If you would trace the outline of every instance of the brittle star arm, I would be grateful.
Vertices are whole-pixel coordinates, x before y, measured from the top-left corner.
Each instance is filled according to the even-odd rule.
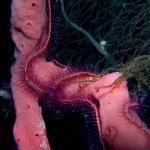
[[[12,15],[11,18],[11,27],[12,37],[16,47],[15,53],[16,61],[11,70],[12,74],[11,86],[15,105],[16,115],[16,119],[13,132],[14,132],[15,139],[18,146],[19,150],[50,150],[50,144],[47,137],[46,132],[45,124],[42,116],[41,109],[38,104],[38,101],[42,94],[48,93],[53,84],[54,76],[59,74],[57,73],[65,72],[66,68],[53,62],[55,61],[46,62],[45,58],[47,47],[51,38],[52,27],[51,24],[51,19],[53,14],[51,10],[53,0],[13,0],[11,8]],[[130,102],[130,100],[127,86],[125,81],[122,81],[117,87],[113,89],[109,86],[120,77],[120,73],[113,73],[104,76],[98,80],[89,84],[83,88],[81,88],[82,92],[89,95],[97,100],[100,105],[99,111],[102,122],[101,125],[101,132],[103,137],[109,144],[113,150],[118,149],[122,149],[127,145],[129,150],[135,149],[135,150],[139,148],[145,150],[149,147],[150,140],[148,132],[142,129],[135,122],[131,122],[131,119],[125,114],[131,114],[125,110]],[[71,82],[70,86],[63,91],[70,94],[76,93],[81,85],[79,82]],[[86,75],[93,77],[93,74],[84,72],[76,73],[80,77]],[[59,81],[63,81],[64,78],[60,78]],[[70,74],[66,77],[72,77]],[[98,87],[107,87],[98,89]]]

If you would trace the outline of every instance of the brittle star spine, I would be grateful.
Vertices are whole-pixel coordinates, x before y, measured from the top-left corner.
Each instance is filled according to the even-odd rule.
[[[25,79],[27,83],[39,93],[45,93],[45,91],[37,85],[30,80],[28,76],[28,72],[27,70],[29,66],[29,64],[32,60],[32,59],[36,57],[44,52],[45,52],[46,49],[51,36],[51,24],[50,22],[51,18],[50,20],[51,14],[51,7],[50,0],[47,0],[47,6],[48,14],[47,12],[48,18],[48,22],[47,20],[48,26],[48,37],[42,49],[39,50],[35,52],[28,57],[26,62],[25,65],[24,69],[25,75]]]

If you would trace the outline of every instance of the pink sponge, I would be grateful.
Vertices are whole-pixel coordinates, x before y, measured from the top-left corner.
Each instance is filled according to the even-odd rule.
[[[81,76],[82,74],[82,79],[87,78],[89,79],[95,75],[90,73],[82,73],[85,71],[78,73],[73,71],[66,74],[68,68],[60,65],[58,66],[54,61],[50,62],[45,62],[45,52],[47,47],[47,43],[51,37],[51,27],[47,27],[51,25],[51,9],[50,0],[13,0],[11,9],[12,13],[11,19],[12,37],[16,46],[16,55],[17,59],[16,63],[12,68],[12,78],[11,85],[16,112],[16,121],[14,127],[14,134],[19,150],[50,150],[50,145],[47,138],[45,124],[42,116],[41,109],[38,104],[38,101],[41,95],[48,93],[50,88],[54,85],[62,82],[69,78],[69,84],[65,84],[63,90],[64,97],[78,96],[83,95],[87,98],[92,97],[99,105],[99,114],[98,116],[100,121],[99,123],[101,127],[102,137],[105,142],[109,146],[111,150],[147,150],[150,146],[150,136],[149,131],[143,124],[135,113],[134,108],[138,105],[137,102],[130,99],[128,89],[125,81],[122,81],[118,86],[110,86],[114,81],[120,77],[121,73],[112,73],[104,76],[97,81],[93,82],[84,86],[80,85]],[[59,98],[62,98],[61,93]],[[57,81],[55,77],[57,74]],[[78,74],[75,77],[74,74]]]
[[[31,52],[36,45],[39,41],[43,33],[46,28],[47,15],[46,14],[46,1],[40,0],[13,0],[11,8],[12,15],[11,18],[11,23],[12,37],[15,43],[17,48],[22,54],[26,54],[30,52]]]

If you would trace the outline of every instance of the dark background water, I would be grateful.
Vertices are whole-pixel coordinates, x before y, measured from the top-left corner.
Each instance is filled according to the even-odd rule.
[[[10,68],[12,64],[14,59],[13,56],[14,47],[13,43],[11,39],[10,28],[10,7],[11,1],[9,0],[1,0],[0,3],[0,90],[5,90],[10,93],[10,89],[9,85],[11,77],[10,70]],[[11,98],[6,99],[2,96],[0,94],[0,149],[3,150],[16,150],[16,146],[14,142],[12,131],[12,129],[14,122],[15,117],[15,113],[13,105],[13,102]]]
[[[1,0],[0,3],[0,85],[5,83],[9,83],[10,79],[10,67],[13,61],[13,53],[14,47],[11,39],[10,30],[10,8],[11,0]]]

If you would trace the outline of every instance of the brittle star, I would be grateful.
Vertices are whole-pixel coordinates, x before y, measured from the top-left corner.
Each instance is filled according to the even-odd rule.
[[[121,76],[121,73],[116,72],[99,77],[96,73],[85,71],[77,71],[76,69],[65,66],[54,60],[47,62],[45,59],[48,47],[51,47],[53,35],[52,36],[54,26],[53,22],[56,14],[53,11],[53,7],[60,1],[50,0],[32,0],[28,1],[18,0],[12,0],[12,8],[11,25],[12,29],[12,37],[16,46],[15,57],[16,55],[16,62],[12,68],[12,76],[11,85],[16,112],[16,119],[14,127],[14,136],[19,150],[48,150],[52,149],[51,145],[52,145],[51,141],[47,138],[45,123],[43,119],[41,107],[39,105],[41,99],[45,104],[54,100],[60,103],[65,103],[86,102],[91,105],[96,115],[96,122],[100,141],[103,146],[96,149],[104,148],[102,149],[121,150],[148,150],[150,147],[150,139],[149,130],[138,117],[135,112],[133,106],[138,106],[137,102],[130,98],[126,82],[122,80],[118,85],[112,88],[113,83]]]

